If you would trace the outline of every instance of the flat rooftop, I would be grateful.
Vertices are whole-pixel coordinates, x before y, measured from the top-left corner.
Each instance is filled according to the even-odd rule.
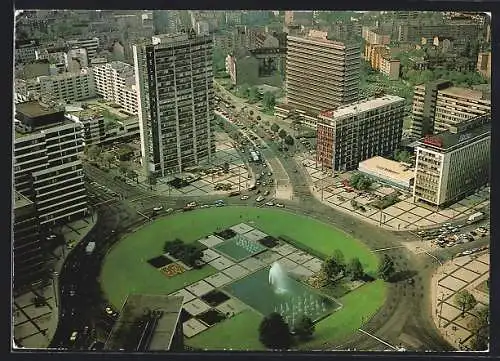
[[[130,294],[127,298],[118,318],[104,346],[104,350],[118,350],[124,347],[123,343],[126,336],[123,330],[130,330],[130,328],[135,326],[135,322],[147,312],[151,310],[164,312],[157,324],[147,350],[150,351],[169,351],[172,339],[176,331],[177,323],[178,323],[183,302],[183,296],[148,295],[144,294]]]
[[[430,144],[426,143],[426,137],[418,142],[418,147],[428,148],[432,148],[446,151],[448,149],[459,145],[464,143],[464,145],[474,139],[478,139],[481,137],[485,137],[491,134],[491,122],[486,122],[488,123],[481,124],[474,128],[457,133],[453,133],[449,131],[443,132],[429,137],[432,143],[438,143],[436,144]]]
[[[407,182],[414,177],[414,169],[407,165],[406,164],[395,161],[380,156],[376,156],[365,160],[359,163],[359,169],[364,168],[372,171],[382,178],[393,179],[400,181]]]
[[[456,87],[452,87],[442,90],[439,91],[440,93],[455,96],[457,96],[470,99],[485,100],[483,97],[483,93],[482,92],[477,90],[464,88]]]
[[[57,113],[63,111],[61,107],[45,105],[37,101],[30,101],[28,102],[19,103],[15,104],[15,110],[29,117],[38,117]]]
[[[404,102],[404,98],[392,95],[383,95],[385,96],[370,99],[366,100],[340,107],[334,110],[327,110],[320,113],[320,117],[327,120],[335,120],[353,115],[357,113],[362,113],[398,102]]]

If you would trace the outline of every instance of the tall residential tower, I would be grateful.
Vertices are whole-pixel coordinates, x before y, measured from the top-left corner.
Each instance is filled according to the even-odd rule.
[[[162,176],[180,171],[206,160],[210,161],[211,155],[215,150],[215,144],[211,130],[214,118],[212,54],[213,50],[211,37],[195,35],[191,32],[172,35],[159,35],[144,43],[134,45],[134,56],[136,84],[139,95],[139,121],[141,133],[141,149],[144,166],[148,175]]]

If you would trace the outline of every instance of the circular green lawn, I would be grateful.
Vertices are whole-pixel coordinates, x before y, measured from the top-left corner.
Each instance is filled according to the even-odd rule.
[[[101,284],[107,298],[116,307],[120,308],[129,292],[159,293],[171,293],[217,272],[208,265],[200,270],[189,271],[168,279],[146,261],[162,254],[165,241],[179,238],[185,242],[194,242],[211,234],[218,229],[230,227],[242,222],[254,222],[249,225],[275,237],[285,235],[295,240],[297,247],[303,245],[305,250],[312,251],[317,255],[325,257],[332,254],[337,248],[343,252],[347,261],[353,257],[358,257],[368,273],[375,271],[379,260],[365,245],[344,232],[319,221],[278,209],[229,206],[223,207],[197,210],[173,215],[156,220],[124,238],[113,247],[105,258],[101,275]]]
[[[208,265],[198,270],[193,270],[168,278],[149,264],[148,260],[163,254],[163,246],[166,241],[178,238],[185,242],[194,242],[215,232],[244,222],[273,237],[286,236],[294,240],[294,245],[323,258],[329,256],[337,249],[342,251],[347,262],[354,257],[358,257],[367,273],[375,274],[379,259],[365,245],[344,232],[324,223],[305,216],[298,215],[279,209],[236,206],[226,206],[217,208],[201,209],[189,212],[175,214],[156,220],[124,238],[113,247],[105,258],[101,274],[101,285],[106,297],[112,305],[119,309],[129,293],[168,294],[216,273],[216,269]],[[359,306],[368,301],[372,304],[369,311],[371,315],[384,303],[386,290],[383,282],[375,281],[350,293],[345,297],[356,298],[356,302],[343,302],[343,308],[321,322],[331,331],[338,330],[332,322],[335,315],[348,312],[342,322],[352,323],[352,318],[356,319],[350,329],[360,323],[359,316],[363,311]],[[231,320],[227,320],[189,340],[197,344],[196,339],[209,343],[206,338],[213,334],[216,340],[217,329],[230,327]],[[233,349],[237,348],[241,337],[235,338],[234,345],[227,339]]]

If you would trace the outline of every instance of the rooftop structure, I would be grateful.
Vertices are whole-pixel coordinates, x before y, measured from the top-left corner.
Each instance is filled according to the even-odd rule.
[[[391,160],[380,156],[376,156],[360,162],[358,168],[359,171],[373,177],[405,190],[409,190],[413,184],[414,174],[414,170],[410,165],[396,161]]]
[[[129,294],[120,312],[120,315],[113,328],[105,344],[104,349],[109,351],[113,350],[138,351],[168,351],[173,349],[177,349],[182,342],[182,325],[179,321],[183,301],[183,297],[178,297],[159,295]],[[130,335],[133,331],[137,335]],[[125,339],[130,342],[125,344]]]

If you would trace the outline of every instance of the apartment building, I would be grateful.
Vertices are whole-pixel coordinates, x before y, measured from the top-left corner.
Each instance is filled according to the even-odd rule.
[[[400,71],[400,61],[389,56],[384,54],[383,56],[382,54],[379,64],[379,71],[386,76],[391,80],[395,80],[399,79]]]
[[[35,204],[29,199],[18,192],[14,191],[14,197],[13,210],[14,214],[13,225],[13,242],[12,247],[14,255],[14,271],[13,275],[14,281],[14,288],[18,289],[20,287],[30,284],[38,279],[40,275],[45,269],[44,256],[42,250],[42,243],[40,239],[40,232],[38,218]]]
[[[391,155],[401,142],[405,99],[396,96],[386,95],[381,97],[365,100],[332,110],[321,112],[318,117],[317,130],[317,143],[316,162],[323,167],[338,171],[344,171],[356,169],[360,161],[376,156],[384,156]]]
[[[287,41],[286,74],[286,103],[293,106],[299,111],[308,112],[316,115],[321,111],[335,108],[342,105],[354,102],[358,99],[360,76],[360,44],[340,42],[328,40],[326,32],[311,30],[307,37],[288,36]]]
[[[456,126],[469,119],[491,112],[491,99],[485,97],[482,91],[464,88],[454,87],[453,86],[445,89],[439,90],[436,102],[436,107],[434,125],[434,131],[435,133],[447,130],[451,127]]]
[[[200,37],[191,32],[171,35],[156,35],[150,41],[134,46],[134,56],[136,83],[140,100],[138,110],[141,135],[141,151],[146,172],[162,176],[172,172],[180,172],[189,167],[211,159],[211,155],[215,150],[214,135],[212,131],[214,116],[213,72],[212,65],[213,46],[211,37]]]
[[[478,188],[489,182],[490,170],[491,136],[491,114],[485,114],[468,121],[439,134],[426,136],[418,142],[416,149],[416,163],[413,196],[415,202],[423,202],[438,207],[443,207],[455,202],[472,193]]]
[[[445,23],[433,25],[416,23],[404,23],[398,26],[398,41],[405,42],[420,43],[422,38],[425,38],[431,42],[435,36],[446,38],[454,38],[456,43],[464,43],[468,40],[478,40],[482,38],[484,32],[481,25],[473,22],[462,21],[462,22]]]
[[[85,48],[80,48],[78,49],[70,49],[67,53],[65,58],[66,60],[66,67],[69,72],[79,72],[83,69],[88,67],[89,65],[87,52]]]
[[[470,89],[454,87],[450,81],[438,81],[423,85],[419,85],[414,88],[414,95],[412,109],[411,135],[418,138],[431,134],[444,131],[468,119],[484,114],[489,113],[491,108],[491,100],[480,91]]]
[[[65,117],[70,120],[80,125],[82,132],[82,134],[84,145],[94,145],[102,143],[106,140],[106,136],[105,121],[103,116],[100,112],[90,109],[85,109],[83,110],[74,112],[66,113]]]
[[[28,41],[16,41],[15,48],[15,57],[14,59],[16,64],[24,64],[32,62],[37,58],[35,52],[38,48],[38,42],[34,40],[30,40]]]
[[[382,33],[379,29],[375,29],[371,27],[366,26],[362,26],[362,37],[366,42],[367,44],[376,45],[388,45],[390,42],[390,36],[391,35]]]
[[[132,115],[136,115],[138,112],[138,98],[136,88],[134,67],[126,63],[117,61],[113,61],[104,65],[94,66],[93,71],[96,89],[96,93],[100,95],[105,99],[113,102],[121,106],[126,111]]]
[[[286,26],[293,25],[298,25],[309,26],[313,25],[313,11],[285,11],[285,24]]]
[[[83,172],[80,156],[83,149],[83,142],[81,126],[64,118],[64,112],[62,108],[33,101],[16,104],[14,151],[14,184],[15,190],[31,200],[36,206],[39,222],[42,228],[57,223],[79,218],[87,214],[87,198],[83,180]]]
[[[96,93],[95,85],[93,76],[90,70],[85,69],[78,73],[66,73],[47,76],[41,76],[34,79],[22,80],[16,81],[15,92],[20,94],[20,96],[29,96],[30,93],[35,93],[44,96],[49,96],[53,99],[62,101],[67,103],[71,103],[95,97]]]
[[[491,79],[491,52],[482,52],[478,54],[477,71],[487,79]]]
[[[87,62],[90,63],[90,60],[96,57],[99,48],[100,42],[99,43],[99,38],[95,37],[91,38],[85,39],[67,40],[67,45],[71,48],[83,48],[86,50],[87,54]]]

